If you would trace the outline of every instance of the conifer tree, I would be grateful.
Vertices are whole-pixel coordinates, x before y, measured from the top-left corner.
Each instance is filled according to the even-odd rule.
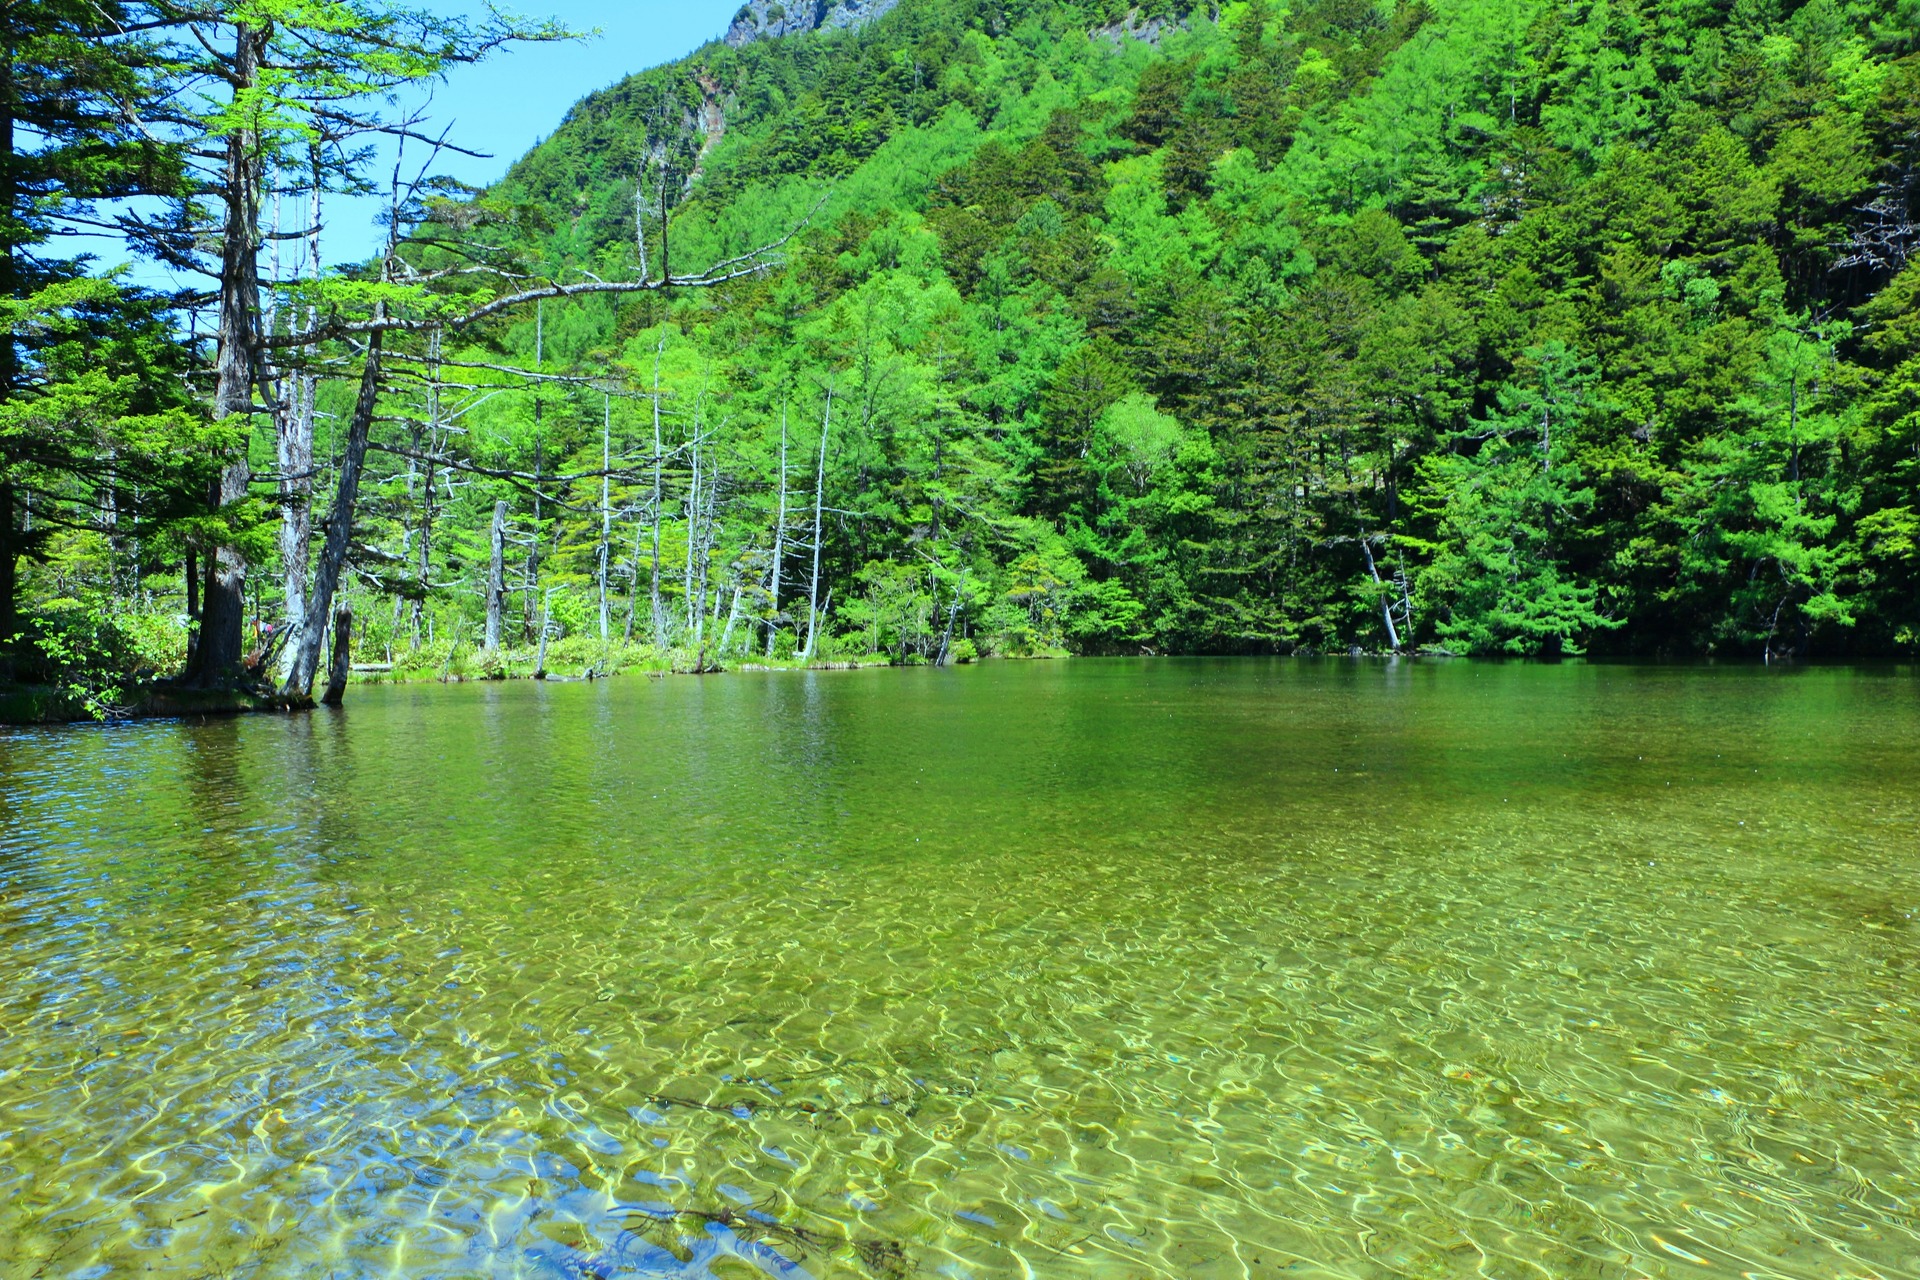
[[[79,350],[126,338],[157,321],[154,303],[106,281],[81,281],[84,265],[67,256],[66,237],[97,226],[97,201],[176,191],[181,179],[178,152],[143,135],[129,114],[151,100],[158,87],[151,39],[127,34],[133,21],[126,5],[88,0],[43,0],[0,8],[0,304],[7,308],[0,340],[0,652],[17,632],[17,570],[61,521],[54,508],[64,480],[84,475],[96,481],[112,472],[116,447],[126,465],[124,442],[115,443],[115,404],[127,387],[108,388],[98,380],[132,376],[124,359],[76,360]],[[136,341],[118,352],[136,363],[157,351]],[[30,505],[37,497],[42,515],[37,529],[29,531]]]
[[[214,281],[217,314],[211,413],[216,421],[259,413],[270,354],[261,327],[260,257],[263,247],[262,208],[278,168],[302,169],[316,156],[323,170],[315,180],[348,191],[372,186],[370,140],[382,136],[436,147],[412,119],[387,105],[400,89],[432,80],[454,65],[476,61],[512,41],[561,38],[554,25],[524,25],[490,13],[478,22],[364,0],[148,0],[128,7],[140,40],[164,40],[165,60],[178,91],[144,117],[149,129],[177,143],[192,163],[193,187],[162,216],[123,215],[120,228],[144,251],[175,266],[201,272]],[[239,543],[265,512],[252,498],[244,432],[208,496],[214,517],[203,587],[200,632],[188,679],[207,686],[234,679],[242,658],[242,618],[247,559]]]

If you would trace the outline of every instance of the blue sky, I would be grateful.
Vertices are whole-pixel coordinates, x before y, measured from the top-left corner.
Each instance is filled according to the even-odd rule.
[[[739,7],[739,0],[511,0],[500,7],[530,17],[550,17],[576,30],[598,29],[601,34],[582,43],[519,46],[478,65],[455,70],[444,83],[434,85],[431,108],[435,129],[452,125],[451,142],[492,155],[484,160],[448,155],[436,169],[469,182],[482,185],[501,176],[509,165],[555,129],[569,108],[581,98],[630,74],[678,58],[721,34]],[[339,208],[327,219],[330,233],[324,246],[329,261],[342,262],[368,257],[380,247],[383,233],[373,222],[383,205],[367,200],[365,209]],[[432,7],[451,13],[478,7],[443,0]]]
[[[479,65],[457,69],[443,82],[432,85],[432,132],[451,124],[450,142],[492,154],[488,160],[446,155],[435,170],[479,185],[491,181],[558,125],[568,109],[581,98],[630,74],[677,58],[723,33],[740,0],[508,0],[500,7],[530,17],[551,17],[576,30],[598,29],[601,34],[583,42],[518,47]],[[384,206],[380,199],[337,201],[326,212],[322,251],[332,264],[364,259],[378,250],[384,234],[374,221]],[[106,266],[126,257],[117,241],[92,240],[86,247]],[[457,0],[425,0],[431,8],[450,13],[478,8]],[[166,273],[146,263],[135,272],[141,281],[163,286]],[[418,101],[402,99],[402,109]]]

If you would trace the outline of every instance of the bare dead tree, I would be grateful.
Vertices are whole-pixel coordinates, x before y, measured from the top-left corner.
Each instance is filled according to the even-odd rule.
[[[812,567],[809,585],[809,626],[806,644],[801,656],[805,660],[810,660],[816,652],[820,617],[819,603],[820,565],[823,526],[822,519],[824,508],[824,479],[830,429],[833,394],[833,384],[829,382],[826,393],[816,475],[814,514],[812,530]]]
[[[788,439],[787,404],[783,396],[781,408],[780,442],[777,509],[774,533],[769,592],[769,617],[766,640],[766,654],[770,659],[774,653],[778,621],[788,490],[788,469],[787,465]]]
[[[382,297],[366,320],[346,321],[326,316],[302,333],[270,336],[265,344],[272,348],[361,339],[365,344],[359,392],[349,421],[334,500],[298,646],[288,666],[283,692],[295,698],[309,697],[325,623],[350,546],[354,513],[384,376],[383,355],[387,338],[397,334],[442,335],[457,332],[530,302],[536,310],[536,386],[542,385],[544,357],[542,304],[548,299],[714,286],[771,268],[796,228],[778,242],[717,263],[704,272],[677,278],[667,273],[662,244],[663,272],[657,280],[549,282],[517,290],[451,316],[423,306],[417,314],[402,314]],[[382,282],[425,288],[462,271],[423,272],[404,260],[400,235],[405,210],[415,206],[426,167],[408,184],[401,183],[396,160],[388,248],[381,265]],[[531,481],[536,520],[530,544],[525,592],[529,602],[538,590],[538,543],[546,483],[557,478],[546,476],[537,434],[535,468]],[[654,395],[655,435],[653,467],[655,542],[654,596],[656,637],[664,641],[658,604],[658,525],[664,452],[659,437],[658,351]],[[697,427],[691,445],[698,466],[700,435]],[[601,471],[603,478],[613,472],[609,456]],[[383,445],[386,452],[405,452]],[[487,475],[487,468],[468,468]]]
[[[485,650],[489,653],[497,653],[501,641],[502,610],[506,593],[505,580],[505,556],[507,501],[500,499],[495,501],[490,538],[490,559],[486,594]]]
[[[609,560],[612,529],[612,519],[610,498],[611,436],[611,395],[603,393],[602,467],[600,505],[601,533],[598,551],[598,615],[600,639],[604,647],[609,641],[608,587]]]
[[[654,643],[657,650],[666,647],[665,624],[661,596],[661,550],[662,468],[663,459],[661,427],[660,366],[666,343],[666,333],[664,328],[655,353],[653,373],[652,414],[653,438],[651,499],[649,508],[651,531],[651,609]]]

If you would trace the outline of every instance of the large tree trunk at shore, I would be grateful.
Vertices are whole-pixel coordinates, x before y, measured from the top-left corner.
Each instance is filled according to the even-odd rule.
[[[258,273],[260,160],[256,132],[240,128],[228,136],[224,197],[227,204],[222,244],[218,349],[213,417],[217,420],[252,412],[258,360]],[[184,680],[202,688],[236,681],[244,653],[244,595],[247,565],[238,550],[228,545],[210,549],[204,582],[200,634]],[[217,511],[244,500],[251,477],[244,444],[210,487],[208,502]],[[243,23],[236,28],[233,74],[237,88],[252,88],[267,37]]]
[[[187,684],[197,687],[213,687],[238,682],[244,657],[244,623],[246,568],[244,560],[234,548],[220,547],[212,549],[202,583],[202,604],[200,633],[184,678]],[[238,500],[246,493],[247,469],[243,466],[229,467],[209,491],[209,503],[217,508]]]
[[[333,643],[328,682],[322,700],[324,704],[331,706],[341,705],[351,666],[353,615],[349,605],[343,602],[334,614]]]
[[[332,508],[325,524],[325,538],[295,656],[290,664],[282,693],[301,699],[310,697],[329,614],[349,548],[358,489],[368,447],[371,425],[378,399],[381,349],[384,331],[376,329],[370,334],[365,368],[349,427]]]

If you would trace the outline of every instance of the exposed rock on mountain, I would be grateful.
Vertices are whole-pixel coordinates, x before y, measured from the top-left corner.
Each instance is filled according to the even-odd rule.
[[[1107,40],[1118,46],[1127,38],[1158,47],[1165,33],[1173,29],[1186,30],[1188,23],[1163,15],[1145,16],[1137,8],[1129,10],[1122,19],[1094,28],[1091,34],[1095,37]]]
[[[725,36],[726,44],[739,47],[760,39],[803,33],[818,29],[851,29],[863,26],[893,9],[899,0],[749,0],[736,14]]]

